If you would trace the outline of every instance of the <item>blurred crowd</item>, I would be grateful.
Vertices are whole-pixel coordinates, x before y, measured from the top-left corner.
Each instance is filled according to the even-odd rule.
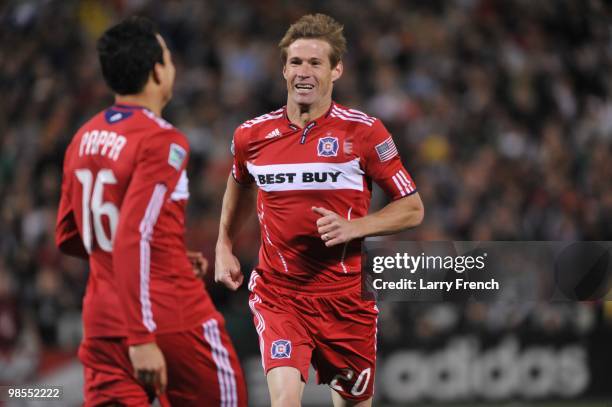
[[[190,247],[212,257],[225,182],[231,165],[230,142],[234,128],[243,121],[283,106],[286,96],[277,44],[290,23],[308,12],[326,12],[344,24],[349,46],[344,75],[336,84],[334,100],[382,119],[392,134],[426,206],[425,224],[401,235],[407,239],[440,240],[612,240],[612,5],[602,0],[433,0],[423,1],[377,0],[358,2],[342,0],[300,2],[287,0],[164,1],[160,0],[8,0],[0,6],[0,249],[0,371],[12,364],[8,355],[18,347],[30,355],[40,347],[74,352],[80,336],[79,309],[88,270],[83,262],[62,256],[55,250],[53,231],[60,188],[62,155],[74,132],[91,116],[113,102],[102,80],[95,51],[95,40],[108,26],[131,14],[145,15],[157,22],[172,51],[177,70],[174,98],[163,115],[185,133],[191,142],[189,225],[187,237]],[[251,329],[237,340],[238,351],[257,350],[244,291],[234,296],[211,286],[212,295],[228,316],[230,333]],[[256,224],[247,226],[238,251],[246,271],[256,260],[259,237]],[[383,195],[375,195],[374,208],[386,203]],[[27,332],[34,332],[37,340],[19,339]]]

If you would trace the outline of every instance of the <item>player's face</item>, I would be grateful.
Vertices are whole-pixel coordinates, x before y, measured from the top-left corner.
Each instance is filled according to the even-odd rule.
[[[170,50],[167,47],[165,41],[158,33],[157,37],[160,44],[162,48],[163,53],[163,57],[164,65],[158,64],[159,69],[158,73],[160,77],[160,84],[164,101],[167,102],[171,99],[175,77],[175,67],[172,61]]]
[[[327,41],[316,39],[297,39],[287,49],[287,60],[283,69],[283,75],[287,83],[288,97],[288,102],[300,105],[316,105],[330,102],[333,85],[333,82],[341,76],[343,67],[341,62],[332,68],[329,56],[332,50],[330,45]]]

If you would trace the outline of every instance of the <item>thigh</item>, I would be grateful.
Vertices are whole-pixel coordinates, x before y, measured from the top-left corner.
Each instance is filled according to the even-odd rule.
[[[157,342],[165,357],[168,371],[168,386],[166,394],[171,405],[186,406],[218,405],[227,406],[247,406],[247,393],[243,375],[236,352],[225,329],[223,318],[217,315],[195,328],[187,331],[162,335],[158,335]]]
[[[125,342],[121,339],[89,339],[83,341],[79,349],[79,358],[84,366],[84,406],[89,407],[112,404],[130,406],[149,406],[152,396],[147,394],[145,390],[134,377]]]
[[[284,294],[269,287],[263,286],[259,279],[252,279],[250,286],[251,292],[249,303],[258,335],[263,368],[266,374],[272,369],[278,367],[293,367],[299,371],[303,382],[308,382],[308,371],[311,359],[314,343],[302,320],[298,315],[290,296]]]
[[[321,329],[316,337],[316,346],[313,357],[313,364],[317,372],[317,382],[327,384],[345,399],[355,401],[368,400],[373,394],[376,361],[377,319],[378,311],[373,301],[362,300],[359,293],[338,297],[321,299],[320,311],[323,316],[325,329]]]
[[[269,370],[266,376],[270,397],[271,404],[274,406],[280,406],[289,405],[293,406],[300,405],[305,384],[301,379],[301,373],[293,367],[284,366],[282,367],[277,367]]]

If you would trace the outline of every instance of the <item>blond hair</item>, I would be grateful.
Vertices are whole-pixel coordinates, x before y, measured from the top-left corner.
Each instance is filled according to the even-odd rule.
[[[291,25],[278,45],[281,51],[281,58],[284,65],[287,61],[287,49],[293,42],[299,39],[318,39],[323,40],[330,44],[332,50],[329,56],[331,65],[334,68],[342,58],[346,50],[346,40],[343,33],[343,26],[330,16],[319,13],[317,14],[310,14],[302,16],[298,21]]]

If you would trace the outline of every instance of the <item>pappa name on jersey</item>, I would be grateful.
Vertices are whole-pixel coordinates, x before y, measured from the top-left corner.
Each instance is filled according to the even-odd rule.
[[[111,131],[103,130],[91,130],[82,135],[79,150],[79,156],[98,154],[102,156],[106,156],[115,161],[118,159],[119,155],[126,144],[128,140],[123,136]]]
[[[257,179],[259,185],[273,184],[292,183],[297,182],[300,178],[302,183],[314,183],[337,182],[339,177],[342,172],[338,171],[332,172],[325,171],[323,172],[302,172],[298,178],[298,173],[280,173],[258,174]]]

